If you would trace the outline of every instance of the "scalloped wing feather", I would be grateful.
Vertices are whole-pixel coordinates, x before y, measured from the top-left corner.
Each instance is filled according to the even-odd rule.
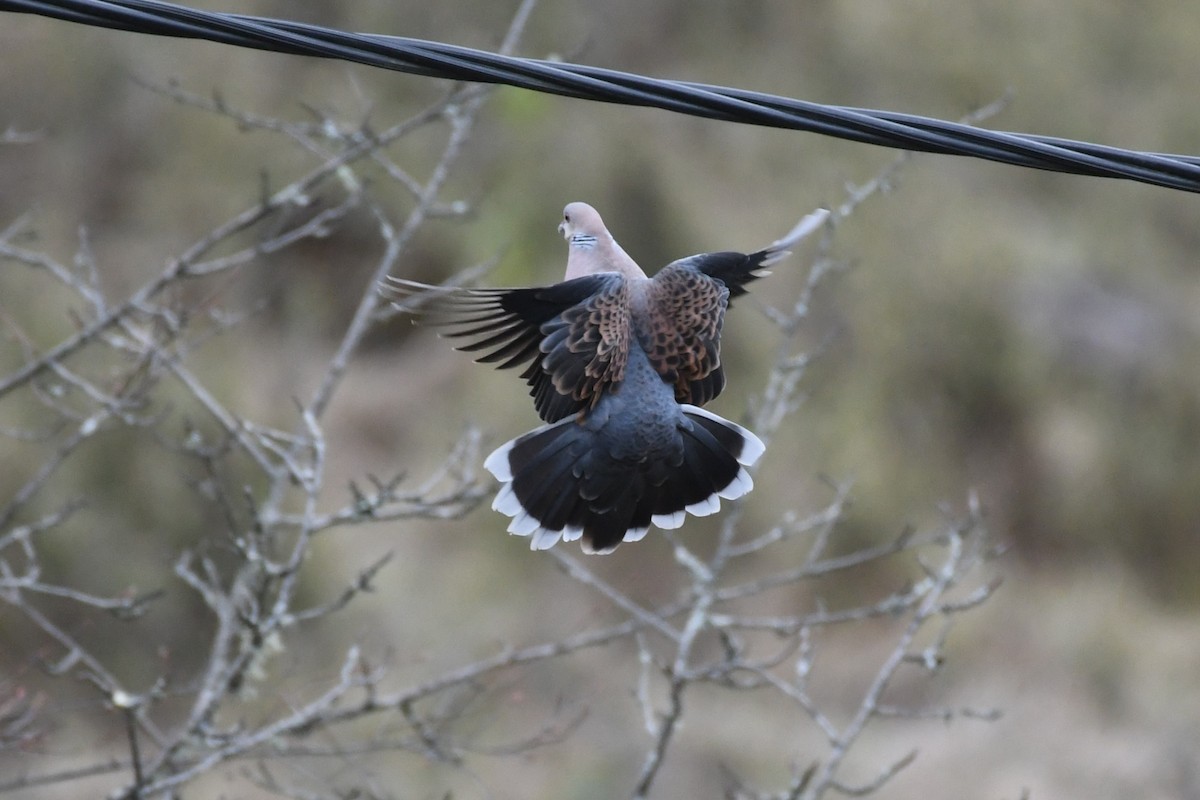
[[[658,273],[653,280],[646,330],[640,332],[643,346],[652,364],[663,378],[675,387],[676,400],[701,406],[718,395],[724,387],[724,376],[720,360],[720,338],[725,311],[728,307],[730,290],[722,283],[697,270],[688,261],[672,263]]]

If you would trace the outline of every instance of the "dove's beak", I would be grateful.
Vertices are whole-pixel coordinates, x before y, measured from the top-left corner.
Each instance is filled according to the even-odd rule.
[[[570,239],[570,234],[567,228],[567,223],[564,221],[559,223],[558,227],[558,232],[562,235],[564,239]]]

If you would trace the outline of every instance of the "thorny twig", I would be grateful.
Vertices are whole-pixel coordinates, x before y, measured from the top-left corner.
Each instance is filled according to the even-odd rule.
[[[207,233],[121,301],[105,295],[83,233],[74,267],[14,243],[21,233],[15,225],[0,235],[0,258],[44,274],[83,301],[87,312],[59,343],[39,351],[7,313],[3,319],[25,352],[24,362],[0,378],[0,400],[25,387],[64,422],[33,439],[14,428],[17,438],[52,443],[49,455],[0,507],[0,599],[59,647],[44,660],[49,673],[84,677],[128,723],[129,759],[0,781],[0,792],[129,768],[133,782],[113,791],[113,797],[147,797],[172,791],[224,761],[244,757],[289,731],[311,729],[354,688],[375,684],[379,675],[362,670],[357,649],[348,654],[339,680],[328,690],[276,721],[238,733],[224,726],[220,716],[264,678],[268,659],[295,628],[338,612],[371,586],[386,557],[362,571],[355,583],[331,601],[304,606],[298,602],[299,578],[315,533],[348,524],[422,516],[449,518],[472,508],[483,495],[475,474],[480,433],[470,430],[442,468],[415,489],[400,490],[398,479],[332,513],[319,510],[319,497],[325,483],[327,448],[321,421],[362,338],[380,318],[375,284],[394,266],[426,219],[465,207],[442,200],[442,190],[467,141],[487,89],[459,85],[426,110],[380,133],[346,128],[320,149],[301,142],[320,162],[313,170]],[[152,721],[158,701],[179,692],[130,692],[93,645],[75,636],[42,607],[42,598],[56,598],[86,609],[132,617],[144,609],[151,595],[102,596],[44,577],[44,543],[69,524],[82,505],[77,500],[14,526],[53,490],[70,463],[108,431],[145,429],[176,456],[198,460],[209,477],[200,486],[222,511],[236,565],[207,545],[181,555],[175,574],[201,598],[214,619],[204,671],[186,693],[191,702],[181,720],[160,731]],[[372,277],[364,281],[358,310],[309,401],[298,408],[299,430],[287,435],[247,419],[188,363],[209,335],[196,323],[208,321],[214,330],[232,330],[240,315],[199,314],[180,303],[184,281],[190,286],[249,268],[265,255],[283,251],[306,239],[319,238],[366,206],[386,246]],[[447,143],[430,177],[419,183],[385,155],[388,145],[439,121],[449,124]],[[160,387],[174,383],[216,425],[193,425],[180,447],[159,425],[169,412],[146,417],[133,414],[155,400]],[[397,224],[392,211],[371,200],[351,170],[363,159],[383,165],[386,174],[412,192],[416,205]],[[244,456],[268,483],[261,496],[244,489],[244,506],[222,483],[232,457]],[[343,188],[342,202],[304,214],[314,192]],[[534,3],[525,2],[510,28],[507,47],[513,48]],[[231,251],[228,246],[266,226],[266,236]],[[555,643],[563,653],[590,643],[586,636],[576,644]],[[444,681],[445,691],[470,682],[470,670],[459,681]],[[436,690],[428,687],[409,696],[414,700]],[[545,737],[536,735],[523,741],[534,747]],[[104,376],[104,366],[126,365]]]
[[[834,485],[835,497],[824,510],[800,519],[791,511],[781,523],[758,535],[742,531],[739,501],[724,517],[714,550],[706,558],[690,550],[678,535],[670,535],[680,572],[685,577],[686,619],[680,636],[673,637],[665,655],[653,656],[644,639],[638,638],[642,672],[637,695],[650,737],[640,774],[629,796],[638,800],[649,796],[686,715],[689,688],[698,683],[715,683],[736,691],[768,687],[793,704],[821,730],[829,745],[828,757],[797,774],[783,794],[761,794],[748,790],[739,778],[731,777],[738,798],[818,798],[830,791],[858,795],[873,793],[916,758],[911,751],[879,772],[874,780],[854,787],[838,778],[846,756],[872,719],[892,713],[882,696],[901,665],[911,660],[913,640],[935,620],[943,622],[939,638],[922,655],[922,663],[940,663],[940,647],[957,607],[946,597],[962,583],[977,580],[985,550],[977,542],[984,536],[980,513],[974,501],[961,527],[921,537],[906,529],[891,542],[833,558],[824,553],[849,497],[849,483]],[[800,295],[788,310],[763,309],[781,332],[776,363],[755,403],[749,426],[767,441],[801,403],[800,383],[812,356],[796,350],[796,340],[820,285],[840,266],[829,254],[832,232],[874,194],[887,188],[907,157],[902,155],[864,187],[850,187],[847,200],[835,208]],[[865,693],[849,724],[839,727],[806,688],[813,666],[813,629],[875,618],[898,618],[909,620]],[[835,611],[825,609],[769,616],[737,610],[745,603],[838,571],[847,571],[907,554],[934,551],[945,546],[940,561],[935,567],[923,566],[926,578],[877,602]],[[789,541],[808,538],[807,556],[800,565],[775,568],[779,556],[765,557]],[[755,657],[753,645],[743,637],[749,632],[770,633],[789,644],[772,656]],[[747,581],[729,573],[730,562],[754,557],[763,558],[760,573]],[[664,681],[665,708],[655,708],[650,678],[656,663]],[[701,633],[715,635],[720,643],[716,657],[696,648]],[[985,601],[991,585],[969,595],[967,606]],[[777,669],[791,660],[795,679],[782,678]],[[621,597],[618,604],[624,609],[634,602]],[[960,716],[983,718],[988,715],[969,713]],[[944,707],[927,713],[946,714]]]
[[[979,509],[972,501],[963,520],[937,532],[901,531],[893,540],[835,556],[830,546],[850,499],[850,481],[834,482],[827,506],[810,514],[786,512],[766,530],[752,530],[735,502],[722,519],[712,552],[703,553],[687,535],[670,535],[676,597],[656,602],[557,549],[549,552],[559,570],[618,617],[522,646],[508,645],[396,682],[356,644],[345,649],[333,674],[293,690],[273,686],[284,652],[310,629],[374,590],[393,551],[377,556],[331,596],[310,600],[301,585],[319,536],[352,526],[414,518],[453,519],[474,508],[487,492],[476,475],[482,432],[468,429],[440,467],[414,485],[403,475],[354,482],[340,506],[326,498],[331,447],[323,422],[366,335],[395,312],[374,292],[430,217],[461,217],[467,205],[441,196],[488,92],[477,86],[453,86],[441,101],[380,133],[325,117],[304,124],[276,120],[171,86],[155,89],[175,100],[288,140],[318,162],[310,171],[205,234],[122,300],[106,294],[84,231],[71,265],[17,244],[24,224],[0,232],[0,259],[34,271],[81,305],[74,330],[43,350],[8,309],[0,319],[24,360],[0,380],[0,401],[31,396],[51,423],[0,432],[42,448],[42,458],[0,503],[0,602],[39,638],[40,649],[28,658],[50,676],[79,678],[125,726],[124,753],[0,779],[0,794],[115,775],[110,798],[172,797],[226,763],[246,763],[251,783],[290,796],[384,796],[375,775],[362,774],[352,790],[311,791],[308,782],[284,779],[277,765],[333,756],[348,765],[373,752],[402,750],[447,768],[470,771],[469,757],[511,755],[555,743],[579,729],[587,709],[557,701],[547,721],[495,744],[478,741],[462,722],[494,686],[539,664],[623,647],[637,658],[634,701],[646,736],[629,792],[634,799],[654,795],[698,705],[701,684],[750,703],[763,696],[794,725],[810,724],[827,745],[823,755],[792,752],[793,775],[777,792],[759,792],[727,766],[728,797],[799,798],[874,793],[914,760],[910,748],[864,783],[844,777],[846,759],[872,721],[881,718],[994,718],[995,711],[939,706],[907,708],[887,700],[887,688],[906,667],[936,674],[955,618],[986,601],[995,585],[980,579],[988,555]],[[195,635],[205,646],[198,668],[172,668],[166,655],[153,675],[126,669],[87,636],[59,618],[63,604],[134,626],[164,589],[105,593],[60,581],[48,564],[53,541],[90,509],[81,499],[50,500],[67,471],[105,436],[147,431],[186,471],[220,533],[190,544],[174,561],[174,587],[187,586],[205,616]],[[369,218],[384,245],[332,355],[308,392],[298,391],[289,430],[251,417],[194,362],[215,337],[235,335],[250,315],[188,300],[185,289],[239,274],[305,240],[320,238],[355,215]],[[768,441],[800,406],[802,380],[813,357],[798,344],[817,292],[842,266],[830,253],[834,231],[894,178],[901,159],[835,207],[799,296],[784,309],[762,306],[780,332],[775,364],[754,406],[750,425]],[[821,632],[881,618],[900,621],[900,631],[848,719],[810,691]],[[813,587],[822,578],[888,563],[919,576],[871,598],[828,609]],[[0,679],[0,749],[35,745],[44,704],[10,680]],[[440,157],[424,182],[397,162],[388,146],[439,121],[449,126]],[[355,171],[375,164],[414,204],[401,220]],[[504,46],[511,50],[534,3],[522,3]],[[338,192],[341,199],[317,211],[311,201],[317,192]],[[182,435],[168,429],[185,402],[189,416]]]

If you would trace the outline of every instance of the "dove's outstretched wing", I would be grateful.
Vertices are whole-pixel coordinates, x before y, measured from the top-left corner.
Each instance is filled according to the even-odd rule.
[[[789,255],[788,248],[823,224],[829,213],[821,210],[805,217],[785,236],[765,248],[749,254],[729,251],[698,254],[672,262],[657,273],[652,280],[649,322],[638,334],[651,362],[667,382],[674,385],[678,402],[702,406],[720,394],[726,384],[720,358],[720,340],[725,312],[732,298],[747,294],[746,284],[769,274],[768,267]]]
[[[505,369],[525,366],[520,376],[526,380],[538,414],[545,422],[554,422],[594,406],[604,391],[622,380],[628,355],[630,320],[627,282],[614,272],[590,275],[545,287],[478,289],[437,287],[389,277],[386,289],[394,298],[411,298],[405,307],[430,324],[445,328],[444,337],[469,340],[456,349],[482,354],[475,360]]]

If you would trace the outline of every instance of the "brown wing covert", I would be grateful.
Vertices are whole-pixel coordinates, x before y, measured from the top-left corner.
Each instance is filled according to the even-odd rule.
[[[665,380],[674,385],[678,402],[702,405],[718,395],[724,387],[724,377],[720,359],[720,338],[725,310],[728,306],[729,290],[721,283],[685,265],[671,264],[655,276],[643,345],[652,363]]]

